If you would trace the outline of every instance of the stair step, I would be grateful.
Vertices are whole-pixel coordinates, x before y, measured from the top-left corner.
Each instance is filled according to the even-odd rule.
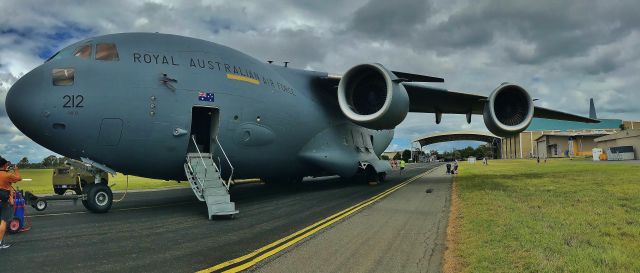
[[[226,187],[222,186],[223,187],[206,187],[203,189],[203,193],[205,196],[210,195],[229,195],[227,190]]]
[[[230,215],[238,213],[239,212],[235,209],[235,205],[232,201],[228,203],[224,203],[211,205],[208,206],[209,218],[210,220],[212,216],[221,215]]]
[[[208,205],[224,203],[230,203],[230,197],[227,193],[226,195],[205,195],[205,199]]]

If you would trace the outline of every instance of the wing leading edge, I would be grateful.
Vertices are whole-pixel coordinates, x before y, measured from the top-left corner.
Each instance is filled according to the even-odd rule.
[[[410,112],[434,113],[445,114],[449,113],[452,114],[482,114],[486,102],[489,98],[484,96],[466,93],[451,91],[439,88],[412,83],[403,83],[404,86],[409,96],[410,102]],[[599,120],[536,106],[535,105],[533,117],[590,123],[599,123]]]

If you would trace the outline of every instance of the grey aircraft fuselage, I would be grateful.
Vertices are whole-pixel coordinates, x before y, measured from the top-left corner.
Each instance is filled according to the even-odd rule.
[[[193,134],[199,130],[210,130],[209,143],[199,147],[213,153],[215,161],[222,165],[222,177],[227,178],[231,169],[215,140],[216,135],[234,169],[234,178],[296,178],[312,175],[339,175],[348,177],[357,174],[359,162],[379,161],[377,156],[387,148],[393,137],[393,130],[371,130],[352,123],[340,110],[334,89],[316,83],[314,79],[325,77],[327,73],[299,70],[265,63],[231,48],[203,40],[173,35],[146,33],[124,33],[96,37],[78,42],[62,50],[49,60],[22,77],[13,85],[6,99],[7,111],[11,119],[24,134],[48,149],[74,159],[87,158],[122,173],[166,180],[185,180],[183,167]],[[104,49],[103,44],[113,44],[117,50],[117,60],[96,60],[97,45]],[[73,72],[72,85],[53,85],[52,78],[53,69],[63,69],[64,73]],[[76,50],[83,45],[90,45],[91,51],[88,58],[75,57]],[[200,115],[203,111],[212,117],[213,128],[209,126],[210,121]]]

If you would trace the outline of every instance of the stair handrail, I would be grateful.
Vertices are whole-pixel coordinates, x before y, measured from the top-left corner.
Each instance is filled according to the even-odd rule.
[[[189,179],[192,189],[194,186],[191,184],[197,184],[198,192],[195,194],[200,195],[198,198],[203,197],[202,194],[203,194],[202,191],[203,188],[202,183],[198,177],[196,176],[198,175],[194,175],[193,176],[194,172],[193,168],[187,157],[187,162],[186,164],[191,174],[187,174],[187,178]],[[194,194],[196,190],[194,188]],[[196,181],[191,181],[194,180]]]
[[[234,172],[234,168],[229,159],[226,153],[218,139],[216,135],[215,140],[218,145],[231,169],[231,173],[227,181],[228,181],[225,185],[228,190],[232,181]]]

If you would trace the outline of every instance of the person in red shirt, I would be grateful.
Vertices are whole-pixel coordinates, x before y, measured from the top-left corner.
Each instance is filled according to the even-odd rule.
[[[8,248],[12,245],[11,244],[5,243],[3,241],[7,226],[13,217],[12,198],[11,192],[12,188],[11,184],[15,183],[22,180],[18,168],[0,156],[0,250]]]

